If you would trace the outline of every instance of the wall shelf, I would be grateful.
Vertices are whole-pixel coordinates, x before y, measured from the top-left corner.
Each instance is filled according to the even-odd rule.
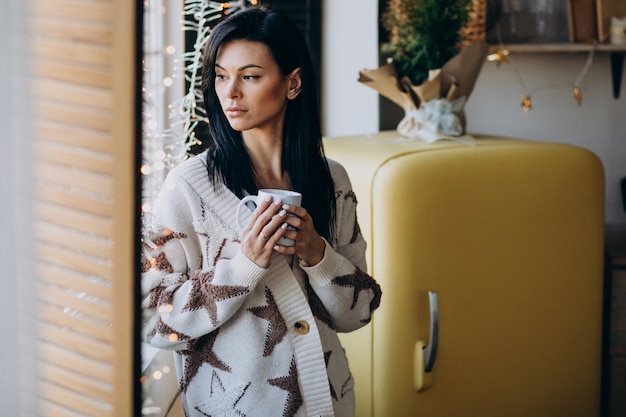
[[[494,50],[501,48],[505,48],[511,52],[520,53],[588,53],[592,51],[600,53],[610,53],[613,94],[614,99],[618,99],[620,94],[623,70],[624,56],[626,53],[626,45],[598,44],[570,43],[529,43],[527,44],[504,44],[501,46],[491,45],[489,49]]]

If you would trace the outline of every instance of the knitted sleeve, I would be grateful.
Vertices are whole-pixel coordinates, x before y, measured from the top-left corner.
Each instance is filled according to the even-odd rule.
[[[144,337],[148,343],[158,348],[179,350],[185,349],[188,342],[216,330],[238,310],[264,274],[265,270],[257,266],[239,251],[230,259],[223,259],[213,265],[202,265],[202,246],[196,226],[200,223],[197,218],[202,210],[202,202],[194,190],[176,171],[172,171],[162,188],[153,210],[153,230],[143,236],[142,273],[142,307],[144,318]]]
[[[365,257],[366,244],[361,233],[356,214],[357,199],[352,189],[349,178],[344,168],[335,161],[329,160],[329,164],[335,185],[335,192],[337,207],[336,239],[333,246],[327,242],[324,257],[321,262],[311,267],[300,264],[309,277],[309,283],[331,317],[335,330],[343,332],[353,331],[370,322],[372,313],[379,306],[381,297],[381,288],[367,272]]]

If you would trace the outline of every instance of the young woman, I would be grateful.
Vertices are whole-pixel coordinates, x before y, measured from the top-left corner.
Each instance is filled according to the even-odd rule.
[[[174,350],[180,391],[186,416],[285,416],[354,416],[353,380],[337,332],[350,332],[368,323],[382,296],[378,284],[366,273],[365,244],[356,219],[356,199],[345,171],[338,163],[324,158],[316,100],[316,86],[306,43],[293,23],[280,13],[261,7],[252,7],[234,14],[213,28],[203,59],[203,91],[214,145],[204,153],[184,161],[168,175],[154,208],[154,231],[143,240],[147,252],[142,273],[147,341],[155,347]],[[303,193],[302,207],[262,200],[241,231],[234,216],[240,199],[263,188],[289,189]],[[282,236],[295,240],[293,247],[278,244]]]

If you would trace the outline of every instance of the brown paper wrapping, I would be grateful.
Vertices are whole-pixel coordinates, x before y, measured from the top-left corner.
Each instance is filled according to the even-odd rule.
[[[425,126],[420,121],[420,117],[415,118],[428,102],[439,99],[443,99],[452,102],[462,97],[465,104],[472,91],[486,57],[488,47],[484,41],[478,41],[464,48],[439,69],[430,70],[428,80],[417,86],[413,85],[407,77],[399,78],[392,62],[373,70],[366,69],[359,72],[359,77],[358,81],[376,90],[382,95],[405,110],[405,118],[399,123],[399,132],[406,136],[413,137],[420,137],[420,131]],[[464,116],[461,108],[458,115],[462,122],[464,131]]]

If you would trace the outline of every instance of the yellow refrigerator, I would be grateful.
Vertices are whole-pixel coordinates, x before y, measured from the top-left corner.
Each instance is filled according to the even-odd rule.
[[[604,173],[599,159],[589,150],[570,145],[475,135],[471,143],[447,140],[426,144],[389,131],[371,135],[325,138],[326,156],[342,163],[349,173],[358,199],[358,218],[368,245],[368,267],[383,289],[382,302],[370,325],[354,333],[341,335],[354,375],[358,417],[599,417],[600,409],[604,203]]]

